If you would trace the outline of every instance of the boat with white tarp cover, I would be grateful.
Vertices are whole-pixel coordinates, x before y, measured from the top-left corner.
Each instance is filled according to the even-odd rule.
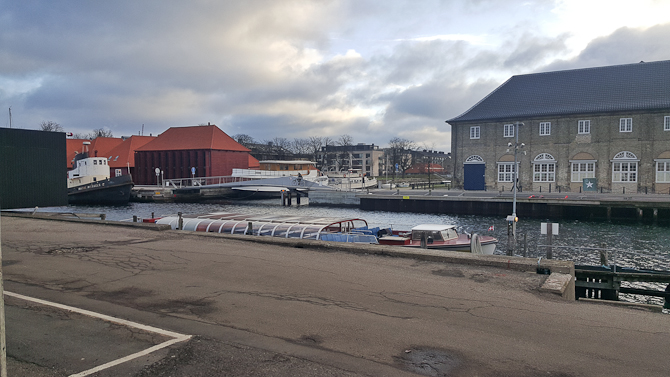
[[[155,220],[155,224],[163,224],[170,225],[172,229],[229,234],[264,236],[343,242],[377,244],[378,227],[369,228],[367,221],[357,218],[334,218],[307,216],[273,215],[259,215],[219,212],[210,214],[194,215],[185,215],[181,217],[182,225],[179,226],[180,216],[167,216]]]

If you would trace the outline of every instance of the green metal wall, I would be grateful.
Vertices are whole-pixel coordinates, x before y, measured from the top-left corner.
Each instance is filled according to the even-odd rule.
[[[30,130],[0,128],[0,209],[57,206],[67,205],[66,137],[63,132],[49,132]]]

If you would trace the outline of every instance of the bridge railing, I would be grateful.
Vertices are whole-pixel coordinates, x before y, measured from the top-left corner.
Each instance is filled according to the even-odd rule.
[[[164,180],[163,185],[165,187],[181,188],[186,187],[195,187],[228,183],[238,182],[242,182],[252,180],[251,178],[228,176],[219,176],[215,177],[196,177],[190,178],[168,179]]]

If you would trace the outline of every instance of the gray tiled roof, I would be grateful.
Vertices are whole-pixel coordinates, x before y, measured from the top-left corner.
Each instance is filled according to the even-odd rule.
[[[514,76],[500,86],[463,114],[446,122],[452,123],[478,121],[491,121],[516,118],[521,120],[522,118],[608,112],[618,112],[648,110],[670,108],[670,61],[663,61],[551,72]]]

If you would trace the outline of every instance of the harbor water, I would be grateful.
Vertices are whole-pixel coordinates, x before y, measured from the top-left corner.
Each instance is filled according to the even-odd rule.
[[[42,208],[38,211],[55,212],[105,214],[108,221],[132,221],[133,216],[144,218],[159,217],[178,213],[189,214],[201,214],[215,212],[225,212],[262,215],[273,214],[343,218],[348,217],[365,219],[370,226],[390,227],[395,230],[407,230],[416,225],[429,223],[454,224],[459,232],[475,233],[492,236],[500,239],[495,254],[524,256],[532,258],[547,258],[548,244],[546,236],[541,234],[541,223],[553,220],[520,219],[517,225],[516,246],[508,236],[508,227],[505,218],[494,217],[439,214],[406,213],[360,210],[356,208],[340,208],[313,206],[282,206],[277,198],[271,200],[237,201],[226,204],[177,203],[131,203],[126,206],[109,207],[105,206],[71,206]],[[640,269],[670,270],[670,227],[637,223],[587,222],[559,220],[559,234],[553,236],[551,253],[554,259],[571,260],[578,264],[600,265],[600,255],[598,249],[607,249],[609,264]],[[623,297],[629,301],[659,303],[661,299],[638,296],[633,298]],[[651,288],[663,290],[664,286],[644,285]]]

